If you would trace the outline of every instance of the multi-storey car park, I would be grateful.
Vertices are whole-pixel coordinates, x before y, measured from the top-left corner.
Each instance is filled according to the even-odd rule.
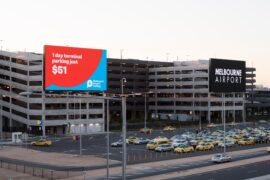
[[[149,110],[154,118],[175,120],[182,121],[194,120],[198,121],[201,117],[201,121],[216,122],[221,122],[223,109],[222,103],[225,101],[226,121],[236,121],[245,120],[245,112],[244,93],[226,93],[224,100],[221,94],[213,93],[209,92],[209,82],[208,78],[209,60],[199,60],[197,61],[192,61],[174,62],[172,66],[168,67],[152,68],[149,69],[149,90],[155,92],[149,100]],[[253,83],[255,82],[254,77],[255,77],[254,68],[246,68],[247,82],[247,88],[254,87]]]
[[[42,95],[43,73],[43,55],[34,53],[22,52],[15,53],[11,52],[1,51],[0,56],[0,74],[1,116],[3,120],[3,127],[5,131],[13,131],[17,130],[26,131],[26,130],[34,132],[34,133],[41,132],[41,128],[39,121],[45,118],[46,122],[46,132],[50,134],[56,134],[77,133],[81,131],[84,133],[104,131],[104,120],[103,116],[104,108],[104,99],[91,99],[87,97],[86,93],[80,94],[80,92],[47,92]],[[25,97],[22,92],[31,92]]]
[[[121,94],[121,79],[125,77],[126,81],[123,90],[123,94],[130,94],[141,93],[141,96],[127,97],[127,122],[136,122],[144,119],[145,103],[145,99],[147,100],[147,113],[148,109],[153,118],[188,121],[186,120],[197,120],[201,116],[203,121],[216,122],[220,122],[222,107],[222,99],[220,94],[209,93],[208,88],[208,60],[176,62],[163,62],[128,59],[116,59],[108,58],[108,89],[105,93],[110,95]],[[3,120],[3,126],[5,131],[12,130],[20,130],[24,131],[29,130],[33,132],[41,132],[41,127],[37,121],[44,118],[46,121],[46,131],[50,134],[56,134],[77,133],[81,131],[87,133],[104,131],[104,100],[91,97],[89,95],[101,96],[101,93],[85,92],[47,92],[42,98],[43,68],[43,55],[34,53],[24,52],[15,52],[0,51],[0,86],[1,116]],[[242,119],[244,104],[243,94],[236,93],[234,94],[226,94],[226,109],[227,119]],[[110,101],[111,126],[115,119],[120,121],[121,115],[121,103],[117,101]],[[247,68],[247,88],[254,87],[255,68]],[[22,95],[22,92],[33,92],[32,94]],[[144,98],[145,92],[149,98]]]
[[[122,92],[120,80],[125,77],[127,83],[124,83],[123,92],[125,94],[140,94],[142,95],[130,96],[127,99],[127,120],[131,121],[135,121],[140,119],[142,120],[144,116],[145,106],[145,92],[147,97],[150,95],[148,86],[149,86],[148,78],[149,68],[158,67],[164,67],[169,66],[173,63],[157,61],[150,61],[130,59],[122,59],[108,58],[108,89],[105,93],[114,94],[121,94]],[[119,119],[121,112],[121,103],[113,100],[110,104],[110,112],[112,121]]]

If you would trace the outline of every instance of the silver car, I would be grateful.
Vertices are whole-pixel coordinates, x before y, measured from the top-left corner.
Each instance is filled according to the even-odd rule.
[[[217,154],[213,156],[212,157],[212,162],[219,163],[227,162],[231,161],[231,156],[230,156],[226,154]]]
[[[172,151],[174,149],[172,145],[170,144],[162,144],[157,147],[155,149],[156,152],[163,152]]]

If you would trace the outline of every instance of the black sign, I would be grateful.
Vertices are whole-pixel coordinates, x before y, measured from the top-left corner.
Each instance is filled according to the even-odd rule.
[[[215,92],[219,93],[224,92],[245,92],[246,90],[246,70],[245,61],[226,60],[224,59],[210,59],[209,66],[209,91],[211,92]]]

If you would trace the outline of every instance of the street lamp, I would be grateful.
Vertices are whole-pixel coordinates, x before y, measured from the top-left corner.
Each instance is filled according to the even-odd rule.
[[[122,168],[123,180],[126,180],[126,97],[124,95],[124,91],[123,86],[124,88],[124,83],[127,83],[126,78],[122,78],[121,81],[121,91],[122,95],[121,93],[122,101],[122,137],[123,145],[122,150],[123,156],[123,160],[122,164],[123,162]]]
[[[146,129],[147,113],[147,94],[149,94],[154,93],[150,91],[148,92],[143,93],[145,96],[145,106],[144,111],[145,113],[144,116],[145,114],[144,119],[144,129]]]

